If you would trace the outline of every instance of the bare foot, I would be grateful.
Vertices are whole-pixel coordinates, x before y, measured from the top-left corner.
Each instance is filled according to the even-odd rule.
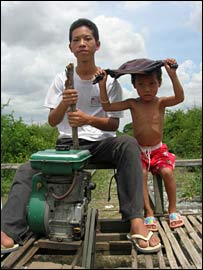
[[[8,236],[3,232],[1,230],[1,246],[5,247],[6,248],[10,248],[14,246],[14,242],[13,239]]]
[[[130,234],[140,234],[145,237],[149,234],[149,230],[147,228],[144,224],[144,223],[143,219],[139,218],[136,218],[131,220],[131,229]],[[160,242],[160,241],[159,237],[155,234],[153,234],[149,241],[149,245],[152,247],[157,246]],[[139,242],[140,247],[144,248],[148,245],[146,241],[140,239]]]

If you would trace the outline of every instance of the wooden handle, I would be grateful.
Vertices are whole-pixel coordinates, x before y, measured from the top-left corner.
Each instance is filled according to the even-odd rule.
[[[65,89],[74,89],[74,81],[73,77],[74,69],[74,65],[75,64],[71,63],[67,66],[66,67],[66,71],[65,69],[67,80],[66,78],[65,85]],[[72,135],[73,145],[73,149],[79,149],[78,131],[77,127],[72,127]],[[76,111],[76,105],[74,104],[70,106],[72,112]]]

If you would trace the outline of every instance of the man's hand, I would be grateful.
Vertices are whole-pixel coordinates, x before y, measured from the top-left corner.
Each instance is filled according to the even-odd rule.
[[[62,99],[65,105],[68,107],[71,105],[75,105],[76,104],[78,99],[78,95],[77,90],[73,89],[66,89],[63,91],[63,95]]]
[[[67,112],[68,120],[71,127],[79,127],[84,125],[88,125],[89,123],[90,115],[87,114],[78,109],[74,112]]]

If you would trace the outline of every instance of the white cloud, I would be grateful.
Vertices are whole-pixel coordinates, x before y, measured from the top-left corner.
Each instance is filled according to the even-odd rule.
[[[125,9],[129,12],[135,12],[133,11],[137,10],[141,8],[144,8],[150,5],[152,1],[124,1],[124,9]]]
[[[160,2],[154,1],[119,1],[115,3],[107,1],[1,1],[1,8],[1,28],[2,32],[1,39],[1,51],[2,103],[4,104],[11,98],[9,106],[3,112],[14,111],[17,117],[21,116],[29,124],[31,118],[35,122],[43,122],[47,121],[48,110],[43,108],[44,97],[56,73],[63,71],[68,62],[75,62],[75,59],[67,47],[68,43],[68,32],[70,24],[79,17],[85,17],[91,19],[98,25],[101,42],[101,48],[96,55],[97,64],[105,68],[116,68],[126,61],[138,58],[143,58],[149,55],[152,59],[162,52],[173,57],[177,47],[181,48],[178,52],[179,65],[178,72],[180,79],[183,84],[186,98],[182,106],[186,108],[195,104],[201,106],[202,94],[201,63],[200,39],[198,30],[201,20],[201,1],[173,2],[180,6],[175,11],[176,15],[172,21],[164,20],[163,9],[159,11]],[[129,76],[123,76],[120,80],[124,89],[124,98],[137,94],[133,91]],[[167,94],[172,93],[171,83],[164,77],[161,93]],[[129,112],[125,112],[125,118],[121,120],[120,128],[132,120]],[[160,5],[170,5],[170,15],[174,7],[170,1]],[[163,17],[157,25],[157,16],[158,12]],[[191,35],[192,28],[196,35]],[[185,25],[186,18],[190,24]],[[170,33],[173,28],[173,34]]]
[[[117,17],[107,17],[102,15],[95,18],[94,22],[97,24],[100,31],[101,48],[97,55],[97,59],[99,63],[106,67],[111,68],[117,68],[123,63],[131,59],[143,57],[146,55],[145,41],[142,35],[133,31],[132,25],[128,22],[121,19]]]
[[[189,21],[194,28],[198,30],[196,31],[202,32],[202,1],[195,1],[192,3],[193,7],[190,15],[190,19]]]

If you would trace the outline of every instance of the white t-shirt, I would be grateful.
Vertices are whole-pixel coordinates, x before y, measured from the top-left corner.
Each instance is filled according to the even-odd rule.
[[[123,117],[123,112],[106,112],[104,111],[100,102],[100,92],[98,84],[92,84],[92,80],[81,80],[74,69],[74,87],[78,92],[78,101],[75,107],[86,113],[98,117],[111,117],[118,118]],[[65,70],[64,72],[57,74],[54,80],[49,89],[45,99],[44,106],[48,108],[56,108],[62,99],[62,95],[66,78]],[[89,125],[85,125],[78,128],[78,138],[85,139],[91,141],[99,141],[106,138],[116,136],[116,132],[104,131],[96,128]],[[118,81],[108,76],[107,81],[107,92],[110,102],[120,101],[122,97],[122,91],[120,85]],[[59,133],[59,137],[68,137],[72,138],[72,128],[69,124],[66,113],[62,121],[62,122],[57,125]]]

